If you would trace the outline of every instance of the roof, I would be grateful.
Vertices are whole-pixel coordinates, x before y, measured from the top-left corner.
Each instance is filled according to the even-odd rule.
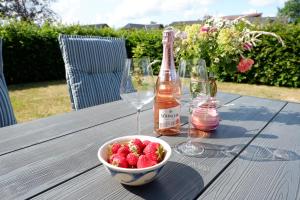
[[[190,24],[188,25],[196,24],[200,24],[204,21],[200,20],[190,20],[188,21],[179,21],[171,22],[173,23],[169,24],[170,26],[179,25],[186,24],[186,25]]]
[[[165,27],[161,24],[138,24],[128,23],[128,24],[123,27],[123,28],[128,29],[160,29]]]
[[[223,16],[222,18],[230,20],[233,20],[240,17],[244,17],[249,19],[250,18],[258,18],[262,17],[262,13],[250,13],[252,14],[240,15],[235,15]],[[177,21],[173,22],[170,24],[169,24],[170,26],[179,25],[187,25],[198,24],[202,24],[203,22],[203,20],[191,20],[187,21]]]
[[[232,20],[236,19],[240,17],[251,18],[255,18],[262,17],[262,13],[249,13],[251,14],[239,15],[234,15],[224,16],[221,18],[225,19]]]
[[[106,24],[104,23],[102,24],[91,24],[85,25],[83,26],[89,27],[102,28],[108,28],[110,27]]]

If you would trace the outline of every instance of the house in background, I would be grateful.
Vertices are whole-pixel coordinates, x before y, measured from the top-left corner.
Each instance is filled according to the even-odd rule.
[[[137,24],[129,23],[122,28],[124,29],[143,29],[147,30],[152,29],[162,29],[165,27],[161,24]]]
[[[221,18],[229,20],[235,20],[235,19],[243,17],[251,22],[253,22],[260,21],[262,17],[262,13],[249,13],[251,14],[237,15],[233,15],[225,16],[221,17]]]
[[[249,13],[251,14],[241,15],[234,15],[222,16],[221,18],[229,20],[235,20],[235,19],[243,17],[251,22],[265,23],[269,22],[273,22],[279,20],[283,22],[287,22],[287,20],[275,17],[262,17],[262,14],[264,13]],[[212,16],[204,16],[204,20],[198,20],[184,21],[179,21],[173,22],[170,24],[168,25],[173,26],[189,25],[196,24],[203,24],[204,21]]]
[[[243,17],[252,23],[271,23],[277,21],[284,22],[282,23],[286,23],[289,21],[285,18],[283,17],[277,18],[279,17],[263,17],[262,14],[264,13],[252,13],[250,14],[242,15],[238,15],[224,16],[222,17],[223,19],[234,20],[238,18]]]
[[[104,23],[102,24],[93,24],[83,25],[83,27],[89,27],[102,28],[108,28],[110,27],[106,24]]]
[[[173,22],[170,24],[168,25],[171,26],[176,26],[187,25],[198,24],[202,24],[203,22],[203,20],[191,20],[187,21],[177,21]]]
[[[244,16],[247,19],[252,22],[259,20],[262,18],[262,13],[250,13],[252,14],[242,15],[233,15],[225,16],[221,17],[221,18],[229,20],[234,20],[236,19]],[[199,24],[203,24],[203,23],[205,20],[206,19],[213,17],[208,15],[206,16],[204,16],[204,20],[197,20],[183,21],[179,21],[173,22],[169,25],[171,26],[186,25]]]

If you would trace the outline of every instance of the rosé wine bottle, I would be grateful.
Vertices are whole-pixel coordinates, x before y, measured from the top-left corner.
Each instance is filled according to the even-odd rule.
[[[162,63],[156,84],[154,104],[154,132],[159,135],[178,135],[180,132],[180,98],[181,94],[180,85],[180,80],[176,71],[174,63],[173,51],[174,35],[174,30],[165,30],[163,33],[163,56]]]

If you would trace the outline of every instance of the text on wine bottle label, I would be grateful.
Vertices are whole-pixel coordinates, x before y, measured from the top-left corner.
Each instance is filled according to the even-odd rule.
[[[159,109],[159,129],[170,128],[176,126],[180,119],[180,106],[176,106],[176,107],[165,109]]]

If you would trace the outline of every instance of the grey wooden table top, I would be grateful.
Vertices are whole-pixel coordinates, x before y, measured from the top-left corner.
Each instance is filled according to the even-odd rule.
[[[218,109],[222,119],[219,128],[207,137],[199,139],[205,147],[205,152],[201,156],[195,157],[182,156],[174,151],[169,162],[165,166],[156,180],[146,185],[138,187],[130,187],[121,185],[110,177],[96,157],[98,148],[105,142],[119,136],[135,134],[136,130],[135,110],[123,101],[119,101],[78,111],[3,128],[0,129],[0,199],[221,199],[300,199],[300,104],[224,93],[218,93],[218,99],[225,105]],[[153,131],[153,116],[151,105],[147,105],[141,114],[142,134],[154,136]],[[174,137],[160,137],[173,146],[186,140],[186,134]],[[182,124],[182,130],[186,130],[187,114],[187,109],[183,107]]]

